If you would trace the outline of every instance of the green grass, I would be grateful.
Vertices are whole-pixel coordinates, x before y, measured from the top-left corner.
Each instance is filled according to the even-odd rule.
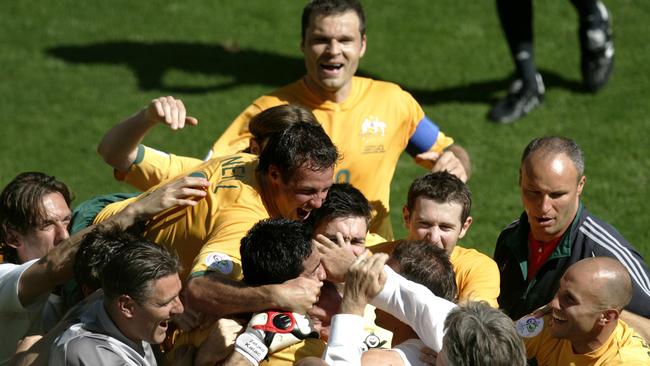
[[[39,170],[58,176],[72,187],[79,202],[95,194],[129,190],[112,179],[110,170],[95,153],[96,144],[105,130],[161,94],[182,97],[191,113],[200,119],[200,126],[175,133],[159,127],[145,140],[148,145],[181,154],[202,157],[223,128],[257,96],[298,78],[304,71],[299,47],[299,19],[303,2],[293,0],[261,1],[194,1],[190,3],[155,1],[80,2],[67,0],[48,2],[29,0],[0,3],[0,71],[0,124],[0,183],[2,187],[20,171]],[[616,66],[612,81],[598,96],[580,92],[575,12],[568,1],[535,2],[536,49],[538,64],[547,84],[546,104],[516,125],[498,126],[486,123],[485,116],[491,104],[504,94],[512,67],[492,1],[471,2],[412,0],[402,2],[364,1],[369,21],[367,53],[361,64],[362,73],[398,83],[415,95],[429,116],[470,152],[475,172],[470,182],[474,197],[474,224],[464,243],[490,254],[499,231],[521,213],[517,187],[517,168],[520,152],[528,141],[537,135],[558,134],[574,137],[583,147],[587,158],[587,184],[583,199],[592,212],[616,226],[646,257],[650,257],[649,230],[650,215],[642,208],[648,195],[650,104],[650,71],[647,66],[650,50],[647,40],[650,3],[646,1],[619,0],[606,2],[613,14],[616,39]],[[410,181],[423,172],[403,155],[393,184],[392,199],[393,223],[398,236],[405,234],[398,215]]]

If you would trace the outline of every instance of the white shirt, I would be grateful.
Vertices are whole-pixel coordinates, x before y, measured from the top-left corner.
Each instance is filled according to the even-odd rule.
[[[406,279],[396,273],[389,266],[383,266],[387,276],[385,285],[378,295],[370,301],[372,305],[387,312],[414,329],[423,344],[437,352],[441,351],[444,332],[444,322],[447,315],[456,305],[444,299],[437,297],[426,287]],[[333,317],[330,337],[323,358],[331,366],[357,366],[361,364],[363,332],[363,317],[351,314],[338,314]],[[409,342],[404,347],[400,355],[409,353],[414,344]]]
[[[15,352],[18,341],[27,335],[38,334],[42,334],[42,322],[41,320],[43,308],[46,303],[48,298],[47,293],[40,297],[33,303],[26,307],[21,304],[18,295],[18,285],[20,278],[26,269],[30,267],[37,259],[19,265],[10,263],[4,263],[0,264],[0,322],[2,329],[0,332],[0,366],[7,365],[10,359]]]

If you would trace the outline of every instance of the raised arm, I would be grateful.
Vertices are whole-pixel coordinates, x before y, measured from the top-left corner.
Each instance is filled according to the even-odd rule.
[[[137,148],[149,130],[157,124],[162,123],[167,125],[173,130],[180,129],[187,125],[198,125],[198,119],[186,115],[186,110],[183,102],[170,96],[153,99],[147,107],[114,126],[103,137],[97,149],[98,152],[107,163],[120,172],[126,172],[137,157]]]

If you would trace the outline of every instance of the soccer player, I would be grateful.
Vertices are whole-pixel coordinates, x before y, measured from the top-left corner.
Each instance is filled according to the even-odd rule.
[[[621,318],[640,331],[650,328],[649,324],[650,310],[650,272],[642,257],[615,228],[594,216],[585,208],[580,199],[586,180],[584,173],[585,164],[582,150],[574,140],[557,136],[534,138],[524,150],[521,160],[519,182],[524,211],[521,217],[502,231],[496,245],[494,257],[500,271],[501,289],[498,301],[503,310],[513,319],[517,319],[548,303],[557,291],[562,276],[570,265],[586,257],[601,256],[616,258],[625,266],[632,278],[633,298],[621,313]]]
[[[35,172],[21,173],[5,187],[0,195],[0,240],[6,260],[0,266],[0,319],[5,330],[0,337],[0,364],[4,364],[15,351],[18,340],[27,336],[39,336],[58,320],[58,314],[52,315],[55,304],[48,304],[48,296],[55,288],[72,278],[72,269],[79,242],[87,230],[68,237],[67,227],[70,219],[70,193],[65,184],[46,174]],[[130,205],[102,225],[118,224],[125,229],[175,205],[193,205],[196,201],[184,199],[189,195],[198,197],[205,193],[196,187],[204,187],[207,182],[200,178],[188,178],[173,181]],[[45,319],[51,320],[47,325]]]
[[[179,298],[182,285],[179,275],[180,265],[179,259],[165,248],[125,233],[117,227],[93,237],[99,240],[129,243],[122,246],[104,267],[101,275],[103,295],[86,306],[77,323],[71,325],[55,342],[49,356],[49,365],[114,365],[121,364],[130,365],[153,366],[157,364],[151,345],[160,343],[164,340],[172,315],[183,313],[183,306]]]
[[[147,108],[120,125],[137,130],[125,139],[123,146],[112,146],[120,151],[112,164],[120,172],[124,172],[127,180],[142,180],[151,185],[176,174],[203,176],[212,184],[206,195],[196,206],[187,209],[167,212],[155,217],[146,224],[145,236],[153,241],[177,249],[184,267],[192,270],[187,286],[188,304],[195,310],[220,317],[229,314],[262,310],[270,306],[302,312],[312,305],[321,285],[306,278],[295,279],[285,284],[256,287],[240,285],[241,271],[239,243],[249,229],[259,220],[271,217],[281,217],[301,220],[307,218],[313,209],[320,207],[332,182],[334,165],[338,159],[338,152],[310,111],[298,106],[284,105],[267,110],[257,118],[261,119],[294,121],[286,129],[274,132],[259,156],[243,153],[212,159],[198,166],[190,164],[188,170],[183,171],[184,163],[175,164],[179,159],[136,144],[144,136],[143,127],[152,126],[168,119],[186,119],[184,108],[179,118],[176,101],[161,97],[153,101]],[[121,209],[129,200],[107,206],[95,220],[100,221]]]
[[[465,181],[470,175],[470,164],[467,152],[447,136],[427,116],[411,95],[392,83],[354,76],[366,49],[365,13],[358,0],[312,0],[303,9],[301,46],[307,72],[303,78],[257,99],[238,116],[214,145],[209,156],[218,156],[242,150],[248,145],[250,135],[248,126],[251,119],[263,110],[282,104],[300,104],[311,110],[344,156],[335,173],[335,182],[349,182],[359,189],[371,203],[374,213],[370,231],[392,241],[393,236],[389,215],[390,184],[400,154],[405,150],[422,165],[434,171],[448,170]]]
[[[471,193],[466,184],[448,172],[438,172],[427,174],[414,180],[409,189],[406,203],[403,209],[403,216],[409,240],[425,240],[445,250],[450,257],[454,271],[459,294],[458,299],[460,303],[467,301],[485,301],[494,307],[498,307],[497,298],[499,294],[499,272],[495,262],[489,257],[476,250],[467,248],[457,245],[458,240],[465,236],[472,222],[470,214],[471,204]]]
[[[533,317],[525,317],[517,322],[518,333],[524,338],[528,357],[532,364],[547,365],[650,365],[650,348],[640,335],[620,318],[621,313],[632,297],[632,284],[629,273],[621,263],[615,259],[606,257],[591,257],[579,261],[571,265],[561,278],[558,290],[550,304],[550,313],[541,318]]]

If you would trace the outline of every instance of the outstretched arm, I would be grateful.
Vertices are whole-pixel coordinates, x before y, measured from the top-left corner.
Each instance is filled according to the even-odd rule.
[[[256,312],[269,309],[280,309],[304,314],[318,299],[322,282],[311,279],[300,277],[276,285],[250,286],[214,272],[192,277],[187,284],[187,296],[188,306],[193,309],[220,318],[232,314],[248,312]]]
[[[183,102],[170,96],[153,99],[147,107],[111,128],[103,137],[97,149],[98,152],[107,163],[120,172],[126,172],[137,157],[137,148],[149,130],[157,124],[162,123],[168,125],[172,130],[181,129],[187,124],[192,125],[198,125],[198,119],[186,115],[186,110]]]
[[[137,200],[116,215],[101,223],[87,228],[77,233],[53,249],[45,256],[31,265],[22,275],[18,283],[18,296],[22,305],[26,306],[37,300],[40,296],[49,292],[56,286],[62,284],[73,277],[72,268],[77,249],[84,235],[97,226],[112,225],[118,225],[123,228],[127,228],[138,222],[149,219],[160,212],[175,206],[191,206],[197,204],[196,198],[205,196],[205,189],[209,186],[209,182],[204,178],[192,177],[184,177],[164,185]]]

